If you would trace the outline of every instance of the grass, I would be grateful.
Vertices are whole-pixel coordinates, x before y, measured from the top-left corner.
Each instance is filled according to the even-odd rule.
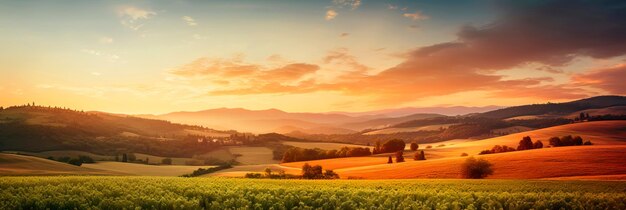
[[[574,181],[524,181],[502,180],[387,180],[383,182],[371,180],[326,180],[322,181],[288,180],[227,179],[219,178],[109,177],[7,177],[0,180],[0,209],[625,209],[626,192],[626,182]]]
[[[171,165],[151,165],[130,163],[118,162],[100,162],[92,164],[84,164],[80,167],[91,169],[94,169],[104,171],[108,171],[127,174],[128,175],[155,176],[178,176],[191,173],[199,168],[207,168],[207,166],[193,166]]]
[[[272,150],[266,147],[260,147],[238,146],[232,146],[227,148],[231,154],[237,154],[242,155],[235,158],[236,161],[240,163],[245,165],[268,164],[278,163],[279,161],[273,159],[273,155]]]
[[[495,174],[488,178],[515,179],[561,178],[571,177],[592,178],[604,179],[609,178],[618,178],[626,173],[626,166],[624,162],[626,155],[626,121],[599,121],[595,122],[577,123],[525,132],[483,140],[447,142],[440,142],[432,144],[433,148],[424,150],[426,155],[426,161],[413,161],[413,152],[405,152],[405,158],[407,162],[401,163],[387,164],[387,154],[365,157],[343,158],[309,161],[305,161],[310,164],[319,165],[325,168],[333,169],[343,178],[352,177],[372,179],[427,178],[459,178],[460,163],[467,157],[459,157],[463,153],[476,156],[482,150],[491,148],[495,145],[504,145],[515,147],[523,136],[531,136],[533,141],[540,140],[547,146],[549,136],[580,135],[586,140],[590,140],[596,145],[553,148],[546,148],[535,150],[514,152],[479,156],[485,158],[494,164]],[[305,162],[295,162],[280,165],[296,169],[301,167]],[[424,149],[428,144],[420,145],[420,149]],[[446,143],[444,147],[437,147],[437,145]]]
[[[119,175],[125,173],[114,172],[80,167],[68,164],[42,158],[30,156],[18,155],[14,154],[0,153],[0,175]]]
[[[309,149],[319,148],[325,150],[331,150],[335,149],[338,150],[344,147],[365,147],[374,148],[370,146],[352,144],[338,143],[317,142],[301,142],[287,141],[283,141],[282,144],[298,147],[302,148]]]

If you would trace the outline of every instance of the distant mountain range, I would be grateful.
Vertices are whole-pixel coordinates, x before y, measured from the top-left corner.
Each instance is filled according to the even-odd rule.
[[[180,123],[206,126],[212,128],[224,130],[235,130],[259,133],[275,132],[282,133],[298,132],[312,134],[337,134],[354,133],[366,129],[378,128],[387,126],[406,121],[450,115],[456,115],[488,111],[497,109],[497,106],[473,107],[453,106],[455,107],[437,107],[389,109],[365,112],[340,112],[318,113],[291,113],[276,109],[260,110],[250,110],[239,108],[224,108],[214,109],[192,112],[174,112],[161,115],[136,115],[140,117],[165,120]]]
[[[552,115],[565,115],[574,112],[587,109],[626,105],[626,97],[620,96],[600,96],[569,102],[526,105],[502,108],[498,106],[472,107],[459,106],[443,107],[411,107],[360,112],[297,113],[286,112],[278,109],[258,110],[250,110],[239,108],[222,108],[191,112],[176,112],[160,115],[137,115],[141,117],[166,120],[174,122],[195,125],[199,125],[222,130],[234,130],[258,133],[266,133],[270,132],[285,133],[318,134],[343,134],[354,133],[369,129],[378,129],[409,121],[419,120],[437,117],[466,115],[471,114],[477,117],[495,118],[502,119],[523,116]]]

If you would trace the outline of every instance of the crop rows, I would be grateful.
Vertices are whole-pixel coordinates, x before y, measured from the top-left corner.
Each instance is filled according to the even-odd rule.
[[[523,181],[501,180],[313,180],[272,180],[209,178],[139,177],[85,177],[72,176],[68,177],[1,177],[0,182],[0,209],[626,209],[626,182],[566,181]]]

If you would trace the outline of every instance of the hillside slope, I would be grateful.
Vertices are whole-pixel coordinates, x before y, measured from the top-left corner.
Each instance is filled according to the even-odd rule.
[[[553,136],[574,135],[580,135],[583,139],[592,141],[595,145],[549,148],[477,156],[486,159],[493,163],[495,172],[490,178],[518,178],[525,179],[567,177],[612,176],[619,177],[626,173],[626,128],[626,121],[597,121],[558,126],[493,138],[481,140],[444,143],[442,147],[435,147],[425,150],[427,161],[412,161],[413,152],[405,152],[405,158],[408,162],[387,164],[387,154],[366,157],[344,158],[308,161],[309,164],[322,166],[329,169],[333,169],[344,178],[386,179],[391,178],[459,178],[460,164],[466,159],[459,154],[464,153],[476,156],[482,150],[489,149],[495,145],[504,145],[515,147],[524,136],[530,136],[534,141],[542,140],[547,147],[547,139]],[[300,168],[305,162],[295,162],[280,165],[295,169]],[[424,148],[424,144],[419,148]]]
[[[4,153],[0,153],[0,175],[125,175],[125,173],[119,172],[114,172],[102,170],[92,169],[72,165],[46,159],[35,157]]]

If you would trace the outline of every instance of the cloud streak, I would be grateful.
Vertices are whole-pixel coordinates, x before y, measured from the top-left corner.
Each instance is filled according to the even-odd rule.
[[[136,31],[143,27],[143,21],[147,20],[157,15],[157,13],[153,11],[139,8],[132,6],[123,6],[118,8],[117,12],[121,19],[120,22],[123,25],[131,29]]]

